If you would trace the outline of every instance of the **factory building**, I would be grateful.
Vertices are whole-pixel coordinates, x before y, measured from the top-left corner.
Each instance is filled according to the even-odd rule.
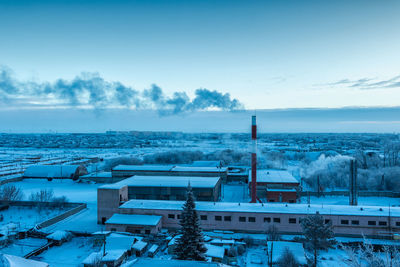
[[[264,170],[257,170],[257,195],[259,199],[264,199],[268,202],[282,202],[295,203],[297,200],[297,191],[299,187],[299,183],[289,172],[285,170],[280,170],[266,169]],[[251,189],[251,172],[249,172],[249,186]]]
[[[180,176],[203,177],[220,177],[224,183],[227,178],[227,168],[223,167],[214,167],[192,166],[186,166],[164,165],[118,165],[112,169],[112,177],[122,179],[130,177],[135,175],[148,176]]]
[[[70,179],[77,180],[80,176],[85,175],[88,173],[86,168],[82,165],[34,165],[27,167],[23,175],[23,178],[31,178],[46,179],[50,180],[55,179]]]
[[[126,201],[129,199],[143,199],[166,200],[186,200],[186,194],[189,183],[192,188],[195,197],[197,201],[218,201],[221,193],[221,179],[218,177],[196,177],[174,176],[134,176],[113,184],[104,185],[98,188],[98,210],[98,214],[106,213],[106,216],[99,216],[99,223],[103,223],[115,213],[121,203]]]
[[[281,234],[302,234],[301,219],[309,215],[316,214],[322,215],[326,223],[331,223],[333,228],[334,233],[338,236],[378,238],[388,237],[400,232],[400,207],[394,207],[366,206],[361,207],[355,206],[308,204],[295,204],[273,203],[264,204],[260,203],[203,202],[196,202],[196,207],[199,217],[199,221],[202,229],[206,231],[221,230],[243,232],[265,233],[270,225],[274,225]],[[184,201],[140,200],[130,200],[119,207],[115,212],[121,214],[153,215],[162,216],[161,227],[169,229],[179,229],[179,219]],[[100,216],[107,216],[107,215],[100,213]]]

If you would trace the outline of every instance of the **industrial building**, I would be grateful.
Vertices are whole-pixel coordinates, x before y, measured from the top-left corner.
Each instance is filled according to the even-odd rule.
[[[289,172],[285,170],[280,170],[267,169],[263,170],[257,170],[257,197],[260,199],[265,199],[269,202],[282,202],[295,203],[297,200],[297,191],[300,184]],[[249,179],[249,186],[251,189],[252,180],[252,176],[250,171],[248,175]]]
[[[227,178],[227,167],[209,167],[187,166],[163,165],[118,165],[112,169],[112,177],[122,179],[130,177],[135,175],[148,176],[175,176],[208,177],[220,177],[224,183]]]
[[[221,179],[218,177],[197,177],[175,176],[134,176],[116,183],[104,185],[99,187],[97,196],[99,205],[98,206],[98,212],[101,213],[100,209],[105,209],[105,213],[112,215],[119,204],[130,199],[143,199],[166,200],[182,200],[186,199],[187,188],[190,183],[195,197],[197,201],[218,201],[221,193]],[[101,220],[98,222],[105,223],[106,219],[100,216]]]
[[[55,179],[70,179],[77,180],[80,176],[85,175],[88,173],[87,169],[82,165],[34,165],[27,167],[23,175],[23,178],[31,178],[46,179],[50,180]]]
[[[106,230],[110,231],[127,232],[138,234],[157,234],[161,229],[161,222],[162,216],[149,215],[114,214],[111,218],[106,221]]]
[[[323,216],[326,223],[331,223],[335,235],[340,236],[377,238],[390,237],[394,234],[400,232],[400,207],[363,206],[323,205],[317,204],[313,205],[301,204],[267,203],[269,204],[254,203],[211,202],[196,202],[196,209],[198,213],[202,229],[207,231],[220,230],[243,232],[265,233],[270,225],[274,225],[281,234],[302,234],[301,219],[309,215],[315,214],[319,214]],[[129,200],[113,210],[113,214],[107,214],[102,212],[102,206],[99,210],[100,222],[102,216],[108,219],[115,213],[124,214],[153,215],[162,216],[162,228],[173,229],[179,229],[179,219],[184,201],[142,200]]]

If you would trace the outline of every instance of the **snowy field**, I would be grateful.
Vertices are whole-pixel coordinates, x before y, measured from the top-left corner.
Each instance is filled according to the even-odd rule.
[[[63,209],[53,209],[43,208],[39,209],[35,207],[30,207],[12,206],[6,210],[0,211],[3,216],[3,221],[0,222],[0,233],[7,235],[7,232],[28,230],[34,227],[35,225],[53,217],[63,212]]]
[[[27,239],[14,240],[11,244],[6,247],[2,248],[0,248],[0,253],[9,254],[18,256],[23,257],[27,254],[40,247],[46,244],[47,240],[46,239],[30,238],[25,238]]]
[[[384,197],[358,197],[358,204],[359,206],[363,205],[370,206],[391,206],[395,205],[396,206],[400,205],[400,199],[396,198]],[[349,205],[349,197],[347,196],[326,196],[324,197],[310,197],[310,203],[313,204],[321,204],[342,205]],[[307,197],[301,197],[301,203],[308,203]]]

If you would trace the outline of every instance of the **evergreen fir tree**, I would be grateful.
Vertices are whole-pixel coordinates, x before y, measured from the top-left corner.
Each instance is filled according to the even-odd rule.
[[[174,254],[176,258],[183,260],[187,260],[206,261],[204,254],[207,250],[204,245],[204,239],[199,224],[199,220],[197,212],[195,209],[195,200],[190,183],[187,190],[187,200],[183,206],[183,210],[181,214],[180,224],[181,226],[180,232],[181,236],[177,240],[176,246],[174,250]]]
[[[331,222],[325,224],[322,216],[318,214],[314,215],[308,216],[306,218],[302,219],[301,224],[303,231],[303,233],[306,239],[306,246],[314,251],[314,267],[318,266],[317,265],[318,250],[330,248],[329,247],[335,243],[334,236],[332,229]]]

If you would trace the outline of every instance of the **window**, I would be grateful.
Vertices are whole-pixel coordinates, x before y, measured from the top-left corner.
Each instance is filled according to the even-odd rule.
[[[271,222],[271,218],[269,217],[264,217],[264,222],[270,223]]]
[[[396,226],[400,226],[400,222],[396,222]]]
[[[239,222],[246,222],[246,217],[239,217]]]
[[[200,215],[200,219],[203,220],[207,220],[207,215]]]
[[[148,230],[145,230],[145,234],[150,234],[150,230],[146,229]]]
[[[215,220],[217,221],[221,221],[222,220],[222,216],[215,216]]]
[[[280,218],[273,218],[273,222],[276,223],[280,223]]]
[[[349,220],[341,220],[341,224],[349,225],[347,224],[349,224]]]
[[[359,225],[359,220],[352,220],[351,223],[353,225]]]
[[[231,216],[224,216],[224,221],[231,221]]]
[[[325,224],[329,224],[331,222],[330,219],[325,219],[324,223],[325,221]]]
[[[275,200],[273,199],[269,199],[269,202],[275,202]]]
[[[296,218],[289,218],[289,223],[291,224],[295,224],[296,222]]]
[[[295,203],[295,200],[291,199],[290,201],[289,199],[289,203]]]
[[[116,228],[111,228],[111,231],[114,232],[116,231]]]
[[[386,226],[387,224],[387,222],[385,221],[379,221],[379,225],[382,226]]]
[[[177,216],[177,219],[181,219],[181,215],[179,213]]]
[[[105,224],[106,220],[107,220],[106,217],[102,217],[102,224]]]
[[[171,219],[175,219],[175,215],[173,214],[168,214],[168,218]]]
[[[140,234],[141,232],[141,230],[140,229],[137,229],[136,228],[135,233]]]
[[[368,221],[368,225],[376,225],[376,221]]]
[[[248,220],[250,222],[255,222],[256,220],[256,218],[254,217],[249,217]]]

